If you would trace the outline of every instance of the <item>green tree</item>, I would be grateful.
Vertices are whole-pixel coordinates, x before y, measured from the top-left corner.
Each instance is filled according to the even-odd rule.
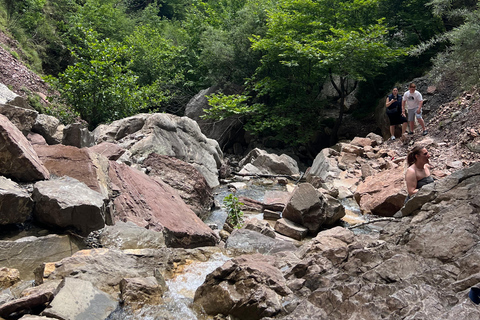
[[[353,0],[344,1],[322,0],[282,0],[276,9],[269,13],[268,30],[265,36],[254,36],[252,48],[262,52],[262,64],[252,79],[253,87],[257,99],[263,103],[254,105],[255,110],[251,119],[259,130],[274,132],[281,139],[290,143],[296,141],[303,142],[311,137],[318,126],[320,103],[318,96],[325,81],[330,81],[340,97],[339,112],[331,136],[331,143],[335,143],[344,113],[344,100],[353,86],[347,86],[347,81],[362,81],[375,74],[392,59],[400,55],[401,50],[387,46],[386,37],[388,30],[381,19],[377,19],[378,2],[374,0],[365,1]]]
[[[126,7],[118,0],[84,0],[80,6],[68,18],[68,23],[71,28],[68,33],[74,33],[78,30],[75,26],[80,25],[93,30],[98,33],[98,37],[101,39],[109,38],[118,41],[123,41],[125,37],[133,32],[135,25],[135,20],[128,16],[126,12]]]
[[[461,16],[461,20],[465,22],[456,27],[444,34],[449,44],[446,50],[438,54],[434,61],[433,73],[437,76],[439,80],[444,79],[448,79],[461,90],[468,90],[473,86],[478,85],[478,79],[480,79],[480,42],[477,40],[480,33],[480,7],[472,11],[462,10],[456,10],[456,16]]]
[[[108,122],[136,114],[146,105],[143,93],[137,83],[137,77],[128,69],[131,63],[129,59],[130,53],[128,48],[108,39],[98,41],[98,34],[91,29],[84,32],[82,46],[72,47],[72,55],[76,59],[76,63],[70,66],[56,78],[51,76],[46,78],[60,93],[62,98],[67,105],[71,105],[89,125],[91,129],[95,128],[98,124]]]
[[[190,93],[186,84],[185,75],[186,58],[184,54],[185,49],[181,46],[175,46],[172,41],[162,36],[161,29],[151,25],[143,25],[138,27],[126,40],[126,45],[131,48],[130,52],[131,63],[129,67],[138,77],[138,83],[148,97],[149,105],[150,108],[177,114],[179,115],[190,98]]]
[[[259,66],[260,53],[252,51],[249,39],[253,33],[263,35],[266,29],[266,9],[273,6],[273,1],[241,0],[222,0],[220,1],[195,1],[193,5],[189,10],[185,20],[182,25],[185,31],[189,35],[188,42],[185,46],[194,58],[192,71],[198,81],[203,87],[231,82],[240,85],[244,84],[245,78],[251,77],[255,70]]]

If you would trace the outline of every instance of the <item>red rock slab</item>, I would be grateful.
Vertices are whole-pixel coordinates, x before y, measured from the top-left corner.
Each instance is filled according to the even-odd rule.
[[[214,246],[219,240],[215,233],[199,218],[195,214],[185,203],[174,189],[162,182],[151,178],[142,172],[126,165],[110,161],[109,170],[109,175],[114,193],[118,195],[113,202],[116,210],[114,220],[131,221],[140,226],[157,231],[164,231],[166,246],[173,247],[192,248],[202,246]]]
[[[35,149],[39,157],[51,174],[59,177],[68,176],[76,179],[86,184],[90,189],[104,194],[104,190],[100,185],[99,180],[101,180],[98,175],[97,167],[90,155],[90,151],[86,148],[78,148],[73,146],[57,145],[36,145]]]
[[[48,180],[50,177],[50,173],[39,158],[31,144],[18,128],[14,126],[12,122],[6,117],[0,114],[0,174],[15,181],[30,182],[41,180]]]

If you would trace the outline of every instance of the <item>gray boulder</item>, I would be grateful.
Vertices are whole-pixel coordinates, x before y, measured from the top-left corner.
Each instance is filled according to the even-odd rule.
[[[47,261],[56,261],[69,256],[75,252],[85,247],[83,243],[76,240],[76,239],[66,235],[50,235],[42,237],[27,237],[18,239],[14,241],[0,240],[0,265],[10,268],[14,268],[18,270],[23,280],[34,279],[33,271],[42,264]]]
[[[21,131],[25,134],[30,131],[39,113],[30,107],[27,101],[24,97],[18,95],[12,91],[5,85],[2,83],[0,83],[0,113],[6,116]]]
[[[295,245],[288,241],[280,240],[264,235],[256,231],[245,229],[236,229],[231,233],[226,242],[225,247],[229,250],[231,250],[237,253],[245,254],[250,253],[273,254],[278,252],[287,251],[295,251],[296,249]]]
[[[62,144],[65,145],[75,146],[79,148],[90,147],[95,144],[95,139],[93,133],[90,132],[86,126],[80,123],[74,123],[66,126],[63,130],[63,135]]]
[[[48,307],[42,313],[42,315],[66,320],[70,319],[81,320],[104,320],[117,308],[118,304],[114,299],[107,294],[94,287],[92,283],[78,279],[72,278],[65,278],[62,282],[58,293]]]
[[[282,213],[282,217],[307,228],[312,233],[316,233],[319,229],[326,221],[326,217],[323,210],[323,206],[320,200],[320,194],[310,183],[302,183],[295,188],[291,196]]]
[[[25,222],[30,216],[33,210],[34,203],[29,194],[26,190],[22,188],[16,183],[4,177],[0,176],[0,225],[19,223]]]
[[[291,176],[298,175],[300,173],[297,162],[292,158],[285,154],[279,155],[267,153],[266,151],[256,148],[251,151],[239,163],[239,167],[241,167],[240,174],[251,174],[280,175],[287,175]]]
[[[202,173],[210,187],[219,186],[218,171],[222,164],[223,153],[215,140],[207,138],[201,131],[197,123],[190,118],[161,113],[155,114],[141,114],[114,122],[109,125],[101,125],[94,130],[95,139],[97,143],[104,141],[112,142],[117,141],[123,149],[129,150],[119,160],[127,163],[142,164],[149,154],[154,153],[174,157],[189,163]]]
[[[161,248],[165,247],[165,241],[163,233],[150,230],[140,227],[129,221],[125,222],[121,221],[117,221],[114,226],[107,226],[101,230],[99,238],[100,244],[105,248],[130,249],[157,248]]]
[[[323,148],[318,154],[315,158],[313,163],[311,167],[306,174],[306,180],[316,187],[320,187],[321,186],[327,189],[332,189],[325,186],[325,183],[331,182],[333,180],[337,179],[342,171],[339,167],[338,161],[336,157],[339,153],[333,149],[329,148]]]
[[[44,114],[39,114],[32,128],[32,131],[41,135],[42,135],[48,144],[58,144],[63,142],[56,137],[57,129],[60,125],[60,121],[55,117]]]
[[[40,222],[54,228],[74,228],[79,231],[82,235],[87,235],[92,231],[99,230],[105,226],[105,222],[106,198],[99,193],[91,189],[82,182],[70,177],[63,177],[55,180],[38,182],[34,185],[33,198],[35,202],[34,216]]]
[[[276,315],[283,310],[282,297],[289,295],[291,291],[286,285],[285,279],[279,269],[274,266],[275,262],[274,257],[257,254],[252,255],[244,255],[226,262],[223,266],[218,268],[206,277],[205,283],[199,287],[195,293],[194,302],[203,308],[206,313],[210,315],[222,314],[226,315],[230,315],[238,319],[245,319],[254,320]]]

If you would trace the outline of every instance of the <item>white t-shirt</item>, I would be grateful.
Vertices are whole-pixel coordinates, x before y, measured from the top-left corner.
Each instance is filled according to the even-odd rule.
[[[408,91],[404,93],[403,98],[407,106],[407,109],[411,110],[412,109],[417,109],[419,105],[420,101],[423,101],[422,95],[418,91],[414,90],[416,91],[412,94]]]

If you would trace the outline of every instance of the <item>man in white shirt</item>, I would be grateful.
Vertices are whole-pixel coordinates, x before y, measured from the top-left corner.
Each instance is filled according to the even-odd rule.
[[[402,107],[402,116],[405,116],[405,106],[407,103],[408,109],[408,120],[410,128],[410,132],[407,134],[413,134],[415,122],[416,117],[419,124],[420,124],[423,130],[423,135],[426,135],[428,133],[425,127],[425,124],[422,115],[423,98],[420,92],[416,91],[416,86],[413,82],[409,86],[409,91],[405,92],[403,96]]]

